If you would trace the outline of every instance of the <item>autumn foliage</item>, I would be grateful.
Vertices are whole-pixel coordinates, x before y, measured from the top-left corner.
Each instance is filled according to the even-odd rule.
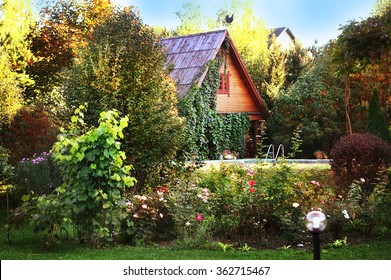
[[[17,161],[24,157],[30,157],[36,153],[47,151],[49,151],[56,140],[56,129],[51,122],[48,114],[41,105],[39,105],[32,108],[26,106],[20,109],[9,125],[8,129],[4,129],[1,137],[4,147],[8,148],[11,152],[13,161]]]
[[[374,189],[376,184],[381,180],[391,162],[391,148],[390,144],[374,135],[368,134],[354,134],[342,137],[335,145],[331,152],[331,158],[333,158],[333,162],[331,164],[334,176],[341,193],[345,194],[350,190],[350,186],[354,183],[361,186],[361,193],[360,204],[364,203]]]

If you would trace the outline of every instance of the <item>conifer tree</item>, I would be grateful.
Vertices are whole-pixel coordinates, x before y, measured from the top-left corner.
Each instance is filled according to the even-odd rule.
[[[385,116],[381,108],[379,100],[379,96],[378,89],[374,88],[369,102],[368,117],[368,121],[367,132],[378,136],[383,139],[387,141],[391,140],[389,131],[386,122]]]

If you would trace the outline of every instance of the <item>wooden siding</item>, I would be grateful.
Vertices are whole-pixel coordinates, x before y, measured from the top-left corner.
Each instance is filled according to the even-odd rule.
[[[166,67],[171,70],[170,75],[176,84],[178,96],[184,96],[192,85],[201,85],[208,71],[207,63],[215,58],[220,52],[224,52],[223,43],[225,39],[230,45],[227,71],[230,71],[229,83],[229,93],[217,93],[217,112],[222,114],[243,112],[248,113],[251,120],[263,120],[269,115],[260,96],[235,46],[228,34],[227,30],[219,30],[217,31],[162,39],[160,43],[165,50],[167,55],[167,60]]]
[[[230,75],[229,82],[230,82],[229,87],[230,90],[228,94],[217,93],[217,112],[222,114],[235,113],[249,113],[251,120],[258,120],[263,119],[256,104],[246,85],[244,78],[239,71],[237,66],[234,61],[232,53],[230,53],[227,63],[227,67],[226,71],[229,71]],[[220,68],[220,73],[224,73],[224,65]]]

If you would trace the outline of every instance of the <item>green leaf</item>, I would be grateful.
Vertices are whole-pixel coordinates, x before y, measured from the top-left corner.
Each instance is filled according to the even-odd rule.
[[[106,139],[106,142],[111,146],[115,141],[113,137],[110,137]]]
[[[118,181],[121,181],[121,177],[116,173],[114,174],[110,177],[112,180]]]
[[[124,181],[125,186],[129,187],[133,186],[136,181],[136,179],[132,177],[128,176],[127,176],[123,178],[123,183]]]
[[[84,159],[85,155],[84,153],[78,153],[77,152],[76,157],[78,161],[82,161]]]
[[[114,199],[118,199],[119,198],[121,193],[120,192],[118,189],[113,189],[111,193],[111,195]]]
[[[103,208],[106,209],[110,208],[112,206],[111,202],[107,202],[103,204]]]

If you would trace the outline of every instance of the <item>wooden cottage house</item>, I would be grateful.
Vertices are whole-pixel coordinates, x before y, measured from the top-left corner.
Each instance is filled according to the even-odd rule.
[[[253,142],[251,146],[256,147],[255,143],[257,130],[260,121],[265,120],[268,114],[263,101],[256,88],[227,30],[220,30],[211,32],[175,37],[163,39],[161,42],[166,51],[170,71],[170,75],[176,84],[177,90],[179,96],[184,96],[191,87],[195,84],[201,86],[206,75],[209,70],[207,66],[209,61],[215,59],[217,55],[227,55],[227,62],[220,68],[220,85],[216,93],[216,110],[219,114],[242,113],[247,113],[252,123],[252,127],[250,133],[250,137]],[[254,156],[254,151],[248,153]]]

